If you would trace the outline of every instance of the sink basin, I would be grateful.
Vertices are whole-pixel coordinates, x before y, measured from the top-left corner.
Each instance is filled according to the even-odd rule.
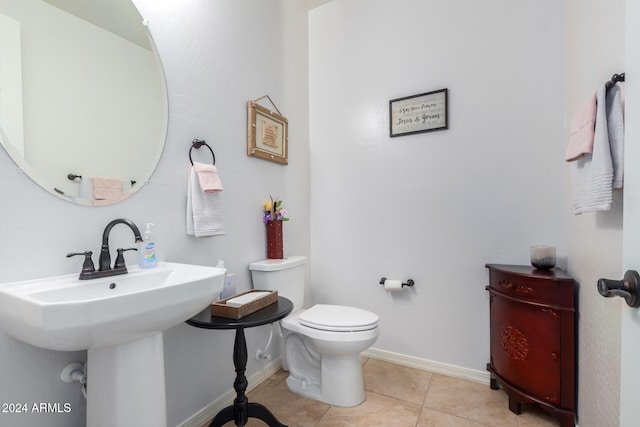
[[[186,320],[206,308],[222,290],[225,270],[220,268],[174,263],[159,263],[156,268],[150,269],[129,268],[128,274],[90,280],[78,280],[78,274],[0,284],[0,327],[8,334],[24,342],[46,349],[69,351],[116,345],[136,340],[146,335],[169,328]]]
[[[156,427],[166,427],[166,403],[163,335],[162,331],[186,320],[205,309],[217,297],[223,286],[226,271],[222,268],[173,263],[160,263],[153,269],[129,268],[129,274],[97,279],[80,281],[77,274],[25,281],[0,284],[0,328],[15,338],[41,348],[68,351],[87,349],[87,427],[116,427],[128,425],[152,425]]]

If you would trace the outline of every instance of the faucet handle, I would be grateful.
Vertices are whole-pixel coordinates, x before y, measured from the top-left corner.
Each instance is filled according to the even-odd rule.
[[[117,253],[117,256],[114,265],[114,269],[126,268],[126,265],[123,254],[126,251],[130,251],[132,250],[137,251],[137,248],[133,247],[131,248],[122,249],[124,248],[118,248],[116,249]]]
[[[92,251],[84,251],[86,252],[74,253],[69,253],[65,256],[68,258],[75,256],[82,255],[86,256],[85,257],[81,272],[81,276],[83,276],[87,274],[95,271],[95,268],[91,256],[92,258]]]

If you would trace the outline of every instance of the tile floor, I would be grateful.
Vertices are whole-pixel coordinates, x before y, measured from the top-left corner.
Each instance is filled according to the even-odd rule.
[[[290,427],[476,427],[482,426],[501,427],[555,427],[559,425],[557,421],[535,406],[523,405],[523,412],[519,417],[508,410],[508,398],[502,390],[491,390],[489,386],[373,359],[363,359],[363,370],[367,400],[360,405],[350,408],[336,407],[299,396],[288,391],[285,381],[288,373],[280,370],[248,393],[249,401],[263,404],[284,424]],[[267,425],[258,419],[250,419],[247,427],[262,427]],[[227,423],[225,427],[231,427],[234,423]]]

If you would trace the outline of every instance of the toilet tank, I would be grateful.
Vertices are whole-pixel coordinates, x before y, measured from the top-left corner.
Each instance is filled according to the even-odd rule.
[[[303,307],[306,256],[292,256],[282,259],[269,259],[250,263],[249,268],[251,272],[252,280],[254,289],[263,290],[274,290],[278,291],[278,295],[290,299],[293,303],[295,309]]]

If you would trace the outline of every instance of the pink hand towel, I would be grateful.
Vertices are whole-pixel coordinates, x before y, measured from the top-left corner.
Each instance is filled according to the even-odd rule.
[[[92,179],[93,183],[94,199],[99,200],[117,200],[121,199],[123,195],[122,190],[122,180],[115,178],[93,177]]]
[[[570,126],[569,141],[565,155],[565,161],[569,162],[580,159],[586,154],[591,154],[593,150],[596,116],[596,93],[594,92],[580,108],[576,112],[572,118]]]
[[[194,162],[193,165],[198,177],[202,191],[206,193],[211,193],[218,192],[223,190],[222,184],[216,168],[214,165],[209,164],[205,164]]]

